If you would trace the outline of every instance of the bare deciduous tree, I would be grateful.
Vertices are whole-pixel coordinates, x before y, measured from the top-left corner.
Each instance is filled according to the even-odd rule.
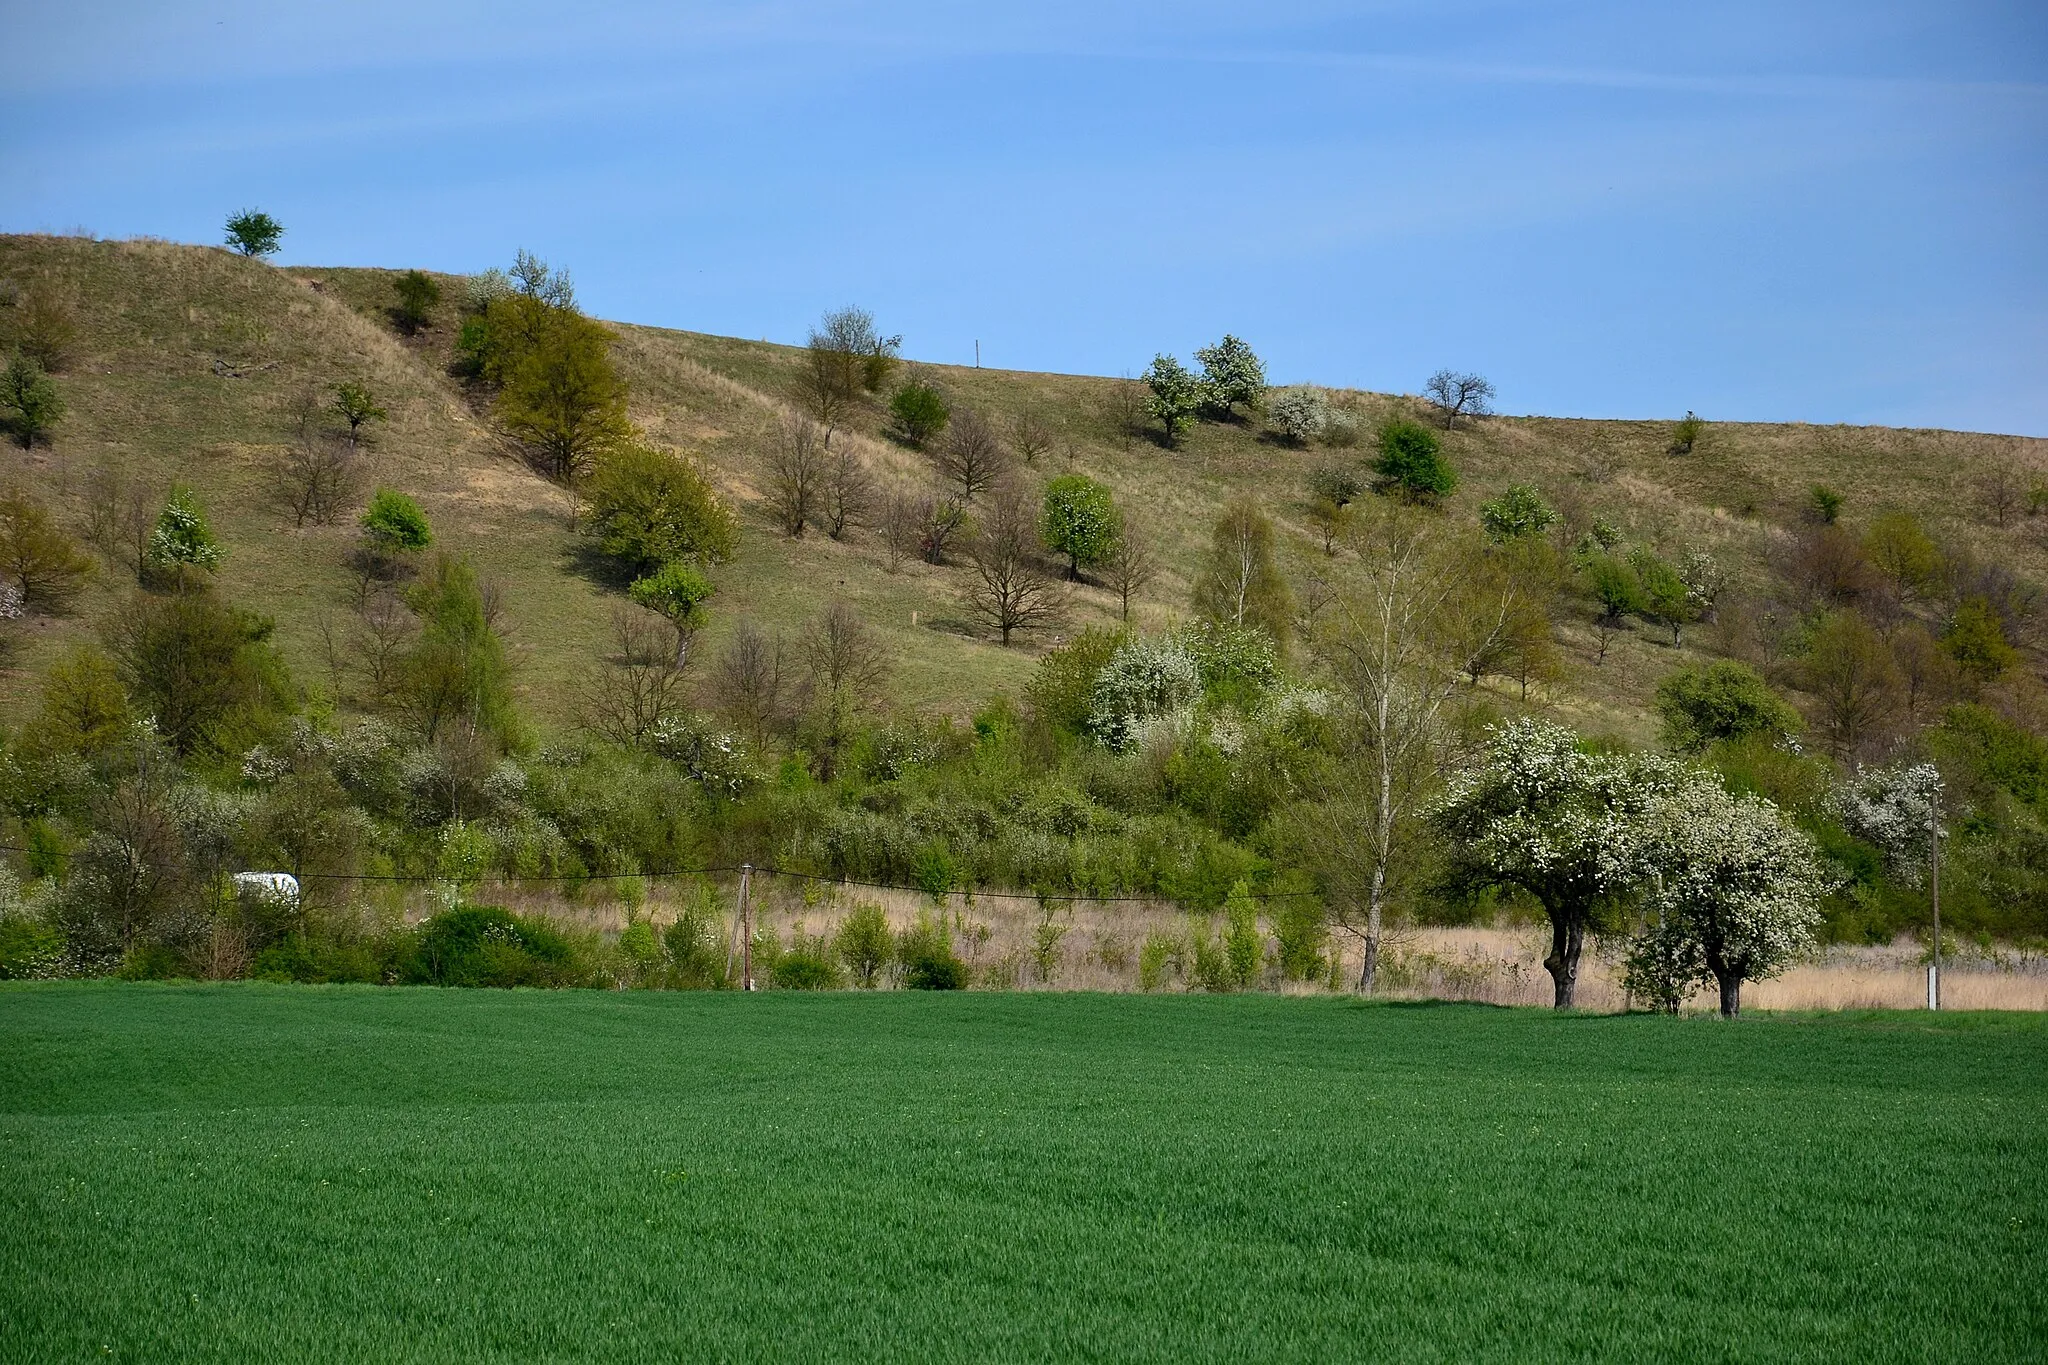
[[[936,493],[927,491],[917,496],[915,503],[915,522],[918,538],[918,552],[927,563],[943,566],[948,546],[967,524],[967,512],[961,501],[950,493]]]
[[[684,656],[676,648],[674,624],[642,608],[622,606],[615,608],[612,618],[612,651],[581,683],[577,702],[584,726],[625,747],[639,745],[662,721],[684,709]]]
[[[1996,463],[1977,479],[1977,487],[1982,504],[1996,525],[2003,527],[2025,501],[2027,491],[2020,475],[2008,464]]]
[[[820,520],[830,539],[842,540],[855,529],[868,524],[875,508],[873,482],[865,462],[849,443],[842,440],[839,449],[828,451],[817,500]]]
[[[1054,438],[1052,429],[1036,412],[1028,411],[1019,415],[1012,426],[1011,437],[1012,448],[1024,464],[1032,464],[1052,447]]]
[[[888,658],[880,641],[846,601],[834,601],[807,627],[802,642],[809,705],[817,726],[818,750],[816,758],[819,778],[829,781],[835,776],[842,750],[860,713],[869,703],[888,672]]]
[[[862,394],[879,390],[894,367],[902,338],[879,336],[871,313],[849,306],[826,314],[809,336],[797,387],[806,407],[827,427],[835,427],[843,414]]]
[[[889,560],[888,567],[892,572],[899,568],[903,560],[920,554],[921,532],[918,495],[913,491],[899,487],[891,490],[880,502],[880,528]]]
[[[971,501],[998,481],[1012,466],[1011,456],[986,417],[973,409],[962,409],[955,415],[944,436],[931,453],[932,462],[945,481],[959,486],[966,500]]]
[[[1442,369],[1431,376],[1424,387],[1424,395],[1442,416],[1446,429],[1454,429],[1458,418],[1462,416],[1482,416],[1491,412],[1490,401],[1494,395],[1493,386],[1482,376]]]
[[[162,498],[159,490],[110,463],[98,464],[88,476],[85,489],[85,527],[88,540],[109,560],[140,576],[146,567],[148,543]]]
[[[1119,595],[1122,621],[1129,623],[1132,598],[1152,582],[1157,575],[1159,566],[1152,544],[1150,527],[1135,513],[1125,508],[1121,514],[1118,533],[1098,570],[1105,584]]]
[[[806,416],[791,416],[781,422],[772,440],[766,463],[768,504],[776,523],[791,537],[800,537],[807,525],[818,522],[829,460],[827,430]]]
[[[1104,401],[1104,413],[1121,449],[1128,450],[1133,441],[1144,432],[1148,420],[1147,391],[1144,385],[1127,374],[1113,383]]]
[[[360,611],[356,656],[363,678],[366,700],[377,707],[389,703],[400,691],[405,658],[419,632],[418,618],[392,593],[385,590],[367,598]]]
[[[280,508],[293,519],[294,526],[334,524],[359,490],[358,463],[348,443],[328,433],[315,432],[287,446],[272,468],[272,493]]]
[[[787,681],[785,674],[785,649],[781,636],[772,636],[751,622],[743,621],[711,672],[708,691],[713,710],[744,733],[757,751],[764,747],[766,738],[782,722]]]
[[[976,577],[966,590],[968,608],[997,630],[1006,648],[1014,631],[1040,627],[1054,620],[1065,610],[1065,599],[1056,574],[1040,557],[1035,500],[1020,480],[1009,479],[993,488],[979,523],[967,542],[967,549]]]

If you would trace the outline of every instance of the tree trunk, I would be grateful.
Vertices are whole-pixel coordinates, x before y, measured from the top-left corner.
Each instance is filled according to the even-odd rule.
[[[1720,1013],[1725,1018],[1734,1018],[1740,1014],[1740,990],[1743,978],[1730,972],[1729,974],[1716,974],[1719,987]]]
[[[1362,968],[1358,988],[1361,994],[1371,994],[1375,984],[1379,943],[1378,929],[1376,922],[1370,922],[1364,941]]]
[[[1544,966],[1554,980],[1554,1009],[1568,1009],[1574,1006],[1576,982],[1584,933],[1583,917],[1552,912],[1553,944],[1550,954],[1544,959]]]

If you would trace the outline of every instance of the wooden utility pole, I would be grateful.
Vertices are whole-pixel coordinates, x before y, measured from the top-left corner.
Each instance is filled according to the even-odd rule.
[[[1941,932],[1939,906],[1939,844],[1940,832],[1938,799],[1930,799],[1930,839],[1931,847],[1930,880],[1933,926],[1933,950],[1928,983],[1928,1008],[1937,1012],[1940,1008]]]
[[[742,990],[753,991],[755,987],[751,967],[751,946],[752,938],[750,897],[749,893],[751,864],[743,864],[742,877],[738,893],[738,913],[742,938]]]

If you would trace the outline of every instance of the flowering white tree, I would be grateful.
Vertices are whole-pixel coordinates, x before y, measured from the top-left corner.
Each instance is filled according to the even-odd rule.
[[[1926,875],[1938,806],[1943,788],[1939,772],[1931,763],[1864,768],[1835,792],[1835,806],[1845,831],[1881,849],[1892,871],[1914,882]]]
[[[1479,763],[1456,777],[1433,810],[1439,826],[1452,837],[1471,880],[1523,888],[1542,904],[1552,927],[1552,947],[1543,964],[1553,977],[1556,1008],[1572,1007],[1585,935],[1601,908],[1638,889],[1649,873],[1643,836],[1646,815],[1659,802],[1684,788],[1684,769],[1658,754],[1612,755],[1585,752],[1570,729],[1545,721],[1520,720],[1493,727]]]
[[[1119,646],[1099,674],[1092,692],[1088,727],[1094,736],[1111,749],[1124,750],[1133,746],[1141,721],[1193,705],[1203,692],[1199,665],[1188,647],[1178,638],[1162,640],[1130,640]]]
[[[1653,870],[1644,898],[1653,921],[1630,950],[1630,983],[1655,982],[1654,998],[1671,1010],[1690,986],[1714,980],[1723,1017],[1739,1014],[1741,983],[1772,978],[1810,948],[1821,917],[1817,902],[1835,885],[1810,838],[1790,824],[1775,805],[1756,795],[1733,796],[1712,774],[1696,773],[1677,791],[1658,798],[1644,817],[1635,848],[1621,856],[1618,875],[1637,875],[1645,865]]]

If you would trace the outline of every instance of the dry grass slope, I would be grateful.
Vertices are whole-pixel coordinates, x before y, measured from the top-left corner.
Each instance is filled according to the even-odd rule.
[[[576,676],[603,647],[613,595],[580,567],[570,496],[530,471],[449,370],[460,280],[443,279],[445,303],[419,336],[401,337],[387,319],[393,271],[274,268],[214,249],[155,242],[0,236],[0,282],[52,281],[76,303],[78,354],[60,381],[71,409],[49,449],[10,450],[0,476],[26,482],[78,517],[88,471],[111,461],[163,486],[180,480],[199,491],[231,552],[221,582],[235,598],[274,616],[286,654],[308,682],[328,677],[327,630],[346,621],[352,525],[297,529],[267,495],[268,467],[287,446],[299,395],[347,378],[365,379],[391,414],[368,438],[373,480],[417,495],[447,546],[467,553],[508,588],[510,629],[526,706],[545,725],[569,720]],[[1716,423],[1690,457],[1668,454],[1669,424],[1499,417],[1450,433],[1445,446],[1464,478],[1447,514],[1466,518],[1510,480],[1531,480],[1576,518],[1601,516],[1662,549],[1704,545],[1752,582],[1813,482],[1844,492],[1851,521],[1900,507],[2033,579],[2048,579],[2048,551],[2033,519],[1990,525],[1973,488],[1994,467],[2048,478],[2048,441],[1954,432]],[[711,650],[740,618],[792,630],[831,596],[845,597],[886,634],[899,662],[891,694],[902,704],[966,712],[995,688],[1019,689],[1049,637],[1005,650],[968,620],[959,598],[968,570],[910,562],[892,570],[876,536],[785,538],[769,523],[755,479],[760,448],[788,403],[801,351],[769,344],[621,324],[615,354],[633,389],[633,418],[659,440],[701,453],[744,515],[742,556],[719,574]],[[1034,474],[1087,473],[1108,483],[1156,529],[1165,569],[1139,605],[1139,623],[1155,628],[1185,615],[1189,586],[1217,509],[1239,490],[1258,496],[1295,534],[1292,555],[1302,573],[1322,560],[1309,532],[1303,484],[1311,468],[1366,452],[1287,449],[1251,424],[1202,425],[1176,452],[1120,432],[1109,402],[1118,380],[920,365],[955,401],[985,409],[1001,426],[1032,412],[1055,433]],[[1638,630],[1595,666],[1592,631],[1583,615],[1560,623],[1568,670],[1549,698],[1586,727],[1647,738],[1645,703],[1659,677],[1687,655]],[[122,584],[110,571],[71,618],[37,623],[34,642],[0,684],[0,710],[16,715],[64,641],[89,635]],[[906,480],[921,477],[919,456],[887,439],[878,405],[853,416],[854,435],[877,469]],[[1365,426],[1418,405],[1402,395],[1336,393]],[[1113,596],[1084,585],[1065,630],[1116,620]],[[16,322],[0,307],[0,346]]]

